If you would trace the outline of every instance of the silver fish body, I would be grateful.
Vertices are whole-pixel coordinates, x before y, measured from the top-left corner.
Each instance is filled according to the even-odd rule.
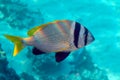
[[[31,38],[32,39],[28,40],[26,38],[26,43],[29,45],[31,45],[44,52],[55,52],[68,51],[72,51],[82,47],[90,43],[94,40],[94,38],[90,32],[84,27],[79,23],[74,21],[66,20],[58,20],[60,21],[55,21],[48,24],[41,30],[38,29]]]
[[[84,27],[79,23],[74,21],[66,20],[60,20],[56,21],[48,23],[35,27],[34,27],[28,31],[28,35],[31,36],[27,38],[23,38],[16,36],[14,36],[6,34],[4,36],[9,40],[14,43],[14,47],[13,56],[15,56],[26,46],[24,45],[33,46],[33,48],[32,52],[34,55],[38,55],[51,52],[56,52],[55,56],[56,62],[60,62],[64,60],[70,53],[72,51],[80,48],[85,46],[94,41],[94,37],[93,36],[90,32],[89,30]]]

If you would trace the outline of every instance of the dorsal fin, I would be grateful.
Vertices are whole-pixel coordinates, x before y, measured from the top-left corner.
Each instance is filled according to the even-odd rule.
[[[27,32],[27,33],[29,36],[33,36],[33,35],[37,30],[41,30],[49,24],[43,24],[43,25],[35,27],[34,27]]]
[[[32,36],[34,33],[35,32],[41,27],[38,26],[36,27],[35,27],[29,30],[27,33],[29,36]]]
[[[34,36],[33,35],[38,29],[41,30],[46,27],[48,26],[46,25],[53,24],[56,22],[59,22],[59,20],[57,20],[53,22],[49,22],[45,24],[43,24],[39,26],[33,28],[29,30],[27,34],[30,36]]]

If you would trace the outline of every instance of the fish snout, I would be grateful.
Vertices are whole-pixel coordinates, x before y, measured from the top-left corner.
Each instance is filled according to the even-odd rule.
[[[93,42],[95,39],[91,32],[88,31],[88,34],[85,34],[86,40],[86,44],[84,45],[87,45]]]

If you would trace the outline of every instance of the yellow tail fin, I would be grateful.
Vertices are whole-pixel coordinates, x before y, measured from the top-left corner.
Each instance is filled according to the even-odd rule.
[[[22,42],[22,38],[15,36],[13,36],[5,34],[4,36],[12,42],[14,43],[14,49],[13,56],[16,56],[24,47],[24,46]]]

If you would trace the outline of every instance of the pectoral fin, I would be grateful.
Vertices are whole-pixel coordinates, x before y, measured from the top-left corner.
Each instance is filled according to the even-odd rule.
[[[64,60],[70,53],[71,52],[58,52],[55,54],[56,62],[60,62]]]

